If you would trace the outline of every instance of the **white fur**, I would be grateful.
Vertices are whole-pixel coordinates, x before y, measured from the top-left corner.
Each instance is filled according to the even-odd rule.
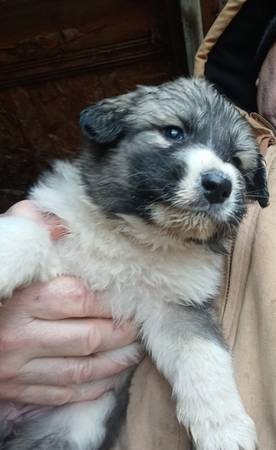
[[[238,450],[239,445],[246,450],[254,450],[255,436],[254,427],[243,409],[233,378],[230,358],[226,350],[214,342],[199,339],[188,343],[181,339],[175,341],[170,335],[170,330],[165,331],[166,317],[170,302],[201,306],[203,299],[215,297],[221,281],[222,257],[201,246],[185,243],[169,236],[137,219],[125,216],[120,220],[106,220],[97,207],[91,204],[85,194],[76,168],[69,163],[57,163],[55,174],[48,176],[47,184],[41,183],[33,190],[31,197],[42,211],[53,213],[60,217],[68,228],[70,234],[53,243],[46,232],[26,219],[4,217],[0,221],[0,296],[9,296],[16,287],[39,279],[46,280],[62,274],[70,274],[81,277],[91,289],[97,290],[103,301],[110,303],[115,318],[124,319],[134,318],[137,324],[141,326],[142,335],[158,366],[172,385],[177,404],[178,419],[186,426],[190,427],[199,450]],[[104,421],[114,406],[114,396],[111,392],[97,401],[61,407],[35,425],[34,435],[45,436],[50,430],[65,434],[76,450],[97,449],[105,433]],[[124,351],[112,351],[112,357],[125,358]],[[137,347],[133,345],[132,358],[136,357]],[[118,385],[122,381],[118,375]],[[202,161],[205,153],[201,153]]]
[[[240,183],[237,169],[232,164],[225,162],[215,154],[215,152],[208,148],[202,145],[194,146],[187,149],[185,153],[185,162],[188,168],[187,174],[180,183],[179,189],[176,196],[179,198],[179,204],[183,203],[183,207],[188,202],[196,199],[200,191],[201,181],[201,175],[205,172],[212,170],[217,170],[221,172],[230,179],[232,186],[232,190],[230,196],[224,202],[220,209],[220,213],[222,220],[226,220],[229,216],[233,215],[236,201],[236,196],[240,188]]]
[[[39,441],[43,436],[47,436],[48,434],[61,435],[64,441],[70,442],[71,448],[75,450],[85,450],[97,448],[101,443],[105,435],[106,431],[104,423],[105,418],[110,414],[115,404],[115,395],[111,392],[104,395],[99,399],[92,401],[88,401],[57,407],[41,418],[33,422],[29,422],[26,432],[26,437],[31,435],[31,439]]]

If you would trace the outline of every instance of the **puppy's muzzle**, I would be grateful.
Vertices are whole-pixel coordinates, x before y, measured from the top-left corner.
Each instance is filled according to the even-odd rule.
[[[220,171],[216,170],[211,170],[201,175],[201,183],[203,190],[203,194],[210,204],[223,203],[230,196],[232,189],[232,185],[231,181],[226,174]]]

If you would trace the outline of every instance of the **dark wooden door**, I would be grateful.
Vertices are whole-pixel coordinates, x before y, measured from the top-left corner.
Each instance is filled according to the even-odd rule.
[[[72,157],[78,149],[81,139],[78,123],[79,111],[87,105],[101,98],[125,92],[140,84],[155,84],[186,73],[185,52],[178,0],[14,0],[0,2],[0,207],[2,211],[13,202],[24,197],[26,190],[52,159],[57,158]]]

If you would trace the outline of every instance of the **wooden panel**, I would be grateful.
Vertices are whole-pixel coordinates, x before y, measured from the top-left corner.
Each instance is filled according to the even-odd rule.
[[[110,43],[110,40],[117,42],[145,33],[156,19],[155,5],[152,1],[136,0],[89,0],[58,0],[14,0],[11,2],[7,1],[1,2],[1,26],[0,37],[2,41],[13,43],[30,38],[34,36],[42,36],[50,32],[56,32],[68,29],[81,28],[85,31],[85,27],[94,30],[95,34],[93,42],[94,46]]]
[[[1,151],[0,168],[0,208],[4,209],[14,201],[24,196],[27,188],[53,158],[73,157],[79,147],[81,140],[78,124],[79,111],[87,105],[101,98],[125,92],[132,89],[138,84],[156,84],[186,72],[184,46],[177,0],[84,0],[65,0],[61,1],[39,0],[14,0],[14,2],[0,2],[0,147]]]
[[[206,35],[209,29],[218,15],[220,10],[222,6],[222,4],[221,0],[201,0],[202,13],[203,29],[204,35]]]
[[[45,1],[31,2],[23,2],[30,4],[30,14],[17,17],[19,13],[10,17],[9,10],[2,17],[3,23],[14,21],[16,33],[14,34],[7,28],[1,38],[0,51],[0,61],[3,65],[0,76],[0,88],[23,83],[33,82],[87,72],[98,68],[110,66],[122,62],[126,63],[147,57],[151,57],[166,52],[166,47],[169,43],[166,34],[164,24],[158,22],[157,10],[154,10],[154,2],[122,0],[116,2],[109,0],[94,2],[80,1],[75,13],[85,10],[86,16],[81,15],[79,25],[73,27],[68,16],[70,9],[67,3],[63,10],[59,12],[60,24],[49,22],[50,28],[42,34],[41,30],[45,21],[45,17],[41,15],[44,10]],[[46,16],[48,21],[55,12],[51,10],[51,1]],[[36,17],[36,30],[32,25],[32,17]],[[19,31],[23,36],[17,41]],[[30,35],[30,29],[35,33]],[[22,8],[18,8],[20,13]]]

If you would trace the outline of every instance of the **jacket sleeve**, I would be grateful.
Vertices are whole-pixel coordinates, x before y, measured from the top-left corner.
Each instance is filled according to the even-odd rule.
[[[256,67],[257,71],[259,71],[269,50],[276,41],[276,13],[275,15],[269,23],[264,33],[259,45],[257,49],[255,61],[256,63]]]
[[[205,76],[217,86],[218,90],[230,98],[233,102],[246,111],[256,111],[256,80],[258,77],[260,66],[276,35],[276,4],[275,0],[247,0],[225,30],[211,50],[205,68]]]

